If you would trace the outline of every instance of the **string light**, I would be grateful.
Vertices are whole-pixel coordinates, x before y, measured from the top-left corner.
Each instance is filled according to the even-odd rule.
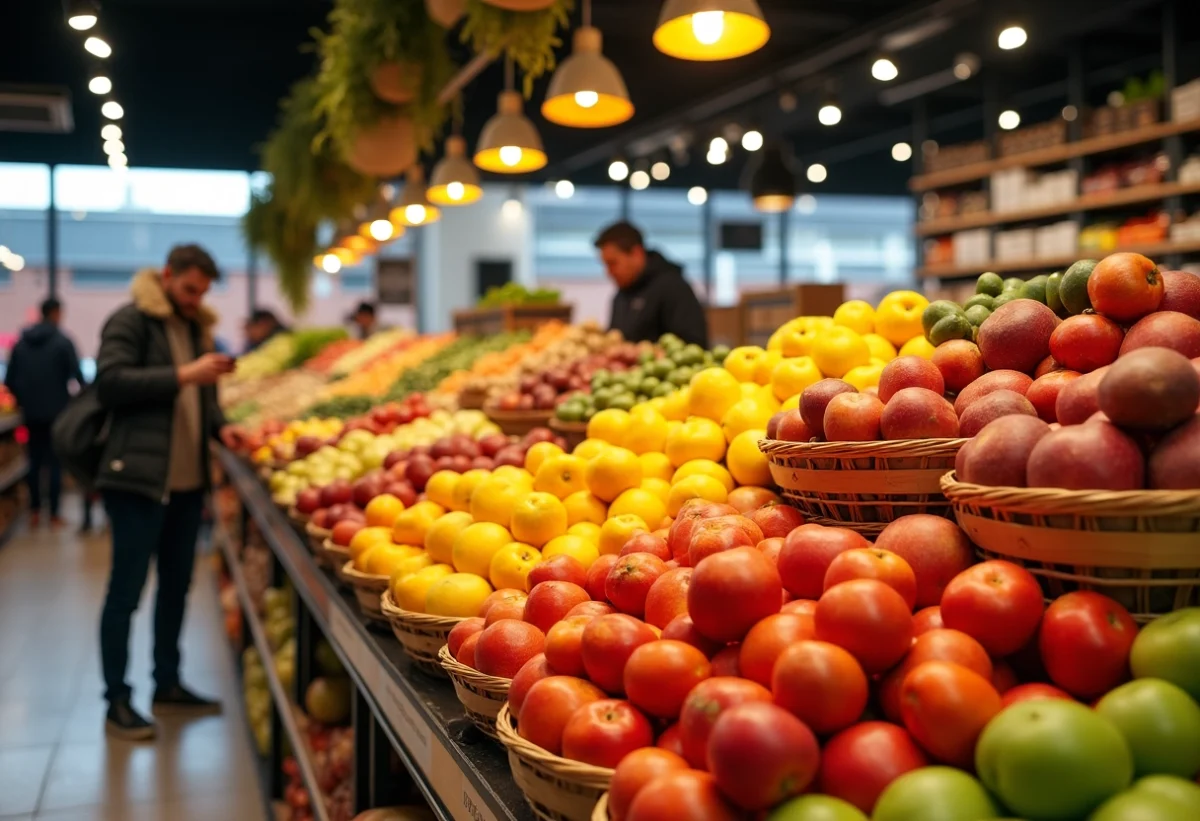
[[[670,177],[671,171],[670,167],[666,162],[660,161],[653,164],[650,172],[653,179],[660,182],[665,181]]]
[[[883,82],[889,82],[896,79],[899,73],[897,67],[893,61],[886,57],[880,57],[873,62],[871,71],[872,77],[877,80]]]
[[[107,76],[99,75],[92,78],[89,82],[88,87],[91,92],[98,95],[104,95],[110,93],[113,87],[111,80]]]
[[[639,170],[632,173],[630,177],[630,185],[635,190],[644,190],[649,187],[651,181],[650,176],[647,172]]]
[[[121,119],[124,114],[123,107],[115,101],[110,100],[104,103],[101,108],[101,112],[106,118],[114,120]]]
[[[555,192],[559,199],[569,199],[575,194],[575,185],[569,180],[560,180],[555,185]]]
[[[1026,43],[1028,38],[1026,30],[1022,27],[1018,25],[1014,25],[1005,28],[999,33],[997,41],[998,47],[1003,50],[1012,50],[1020,48]]]
[[[913,153],[911,145],[906,142],[899,142],[894,144],[891,151],[891,155],[894,160],[900,162],[905,162],[911,159]]]
[[[101,38],[94,36],[90,36],[85,40],[84,47],[87,52],[101,59],[105,59],[111,56],[112,50],[108,43]]]
[[[1021,122],[1020,114],[1016,111],[1011,109],[1001,112],[998,118],[998,124],[1001,129],[1006,130],[1012,130],[1018,128]]]
[[[814,163],[808,167],[806,174],[808,180],[813,183],[818,184],[824,182],[827,178],[828,173],[826,167],[819,163]]]
[[[687,193],[688,202],[694,206],[703,206],[708,200],[708,194],[707,189],[697,186],[690,189]]]
[[[614,160],[610,165],[608,169],[609,178],[615,182],[622,182],[628,178],[630,171],[628,164],[621,160]]]

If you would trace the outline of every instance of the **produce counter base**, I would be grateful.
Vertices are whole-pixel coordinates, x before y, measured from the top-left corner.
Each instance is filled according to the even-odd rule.
[[[340,590],[333,579],[317,566],[300,533],[274,504],[251,468],[231,453],[221,449],[220,460],[228,478],[320,630],[331,643],[380,726],[431,807],[444,821],[526,821],[534,817],[512,778],[504,748],[485,736],[467,719],[449,681],[432,678],[416,669],[392,635],[368,624],[352,594]]]

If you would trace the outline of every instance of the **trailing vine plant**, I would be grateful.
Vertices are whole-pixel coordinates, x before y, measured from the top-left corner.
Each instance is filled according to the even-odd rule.
[[[489,53],[509,57],[523,73],[525,97],[532,95],[534,81],[555,68],[556,62],[555,49],[562,45],[558,29],[568,27],[575,0],[555,0],[553,4],[544,10],[528,12],[504,10],[481,0],[468,0],[465,20],[462,31],[462,40],[470,44],[476,53]]]

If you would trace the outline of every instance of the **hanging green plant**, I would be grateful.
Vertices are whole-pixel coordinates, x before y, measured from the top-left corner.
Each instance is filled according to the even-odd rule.
[[[482,0],[468,0],[466,16],[461,38],[479,53],[492,53],[510,58],[522,72],[525,96],[529,97],[532,93],[534,81],[554,69],[556,62],[555,49],[562,45],[559,30],[568,27],[575,0],[554,0],[549,7],[539,11],[512,11],[503,9]]]

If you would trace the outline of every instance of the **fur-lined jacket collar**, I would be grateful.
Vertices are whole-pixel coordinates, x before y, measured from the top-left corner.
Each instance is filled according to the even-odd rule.
[[[172,314],[174,309],[162,285],[161,273],[158,269],[149,268],[139,271],[133,278],[130,291],[135,307],[146,315],[162,320],[169,318]],[[207,305],[201,305],[196,317],[206,349],[212,349],[213,330],[218,321],[218,316]]]

